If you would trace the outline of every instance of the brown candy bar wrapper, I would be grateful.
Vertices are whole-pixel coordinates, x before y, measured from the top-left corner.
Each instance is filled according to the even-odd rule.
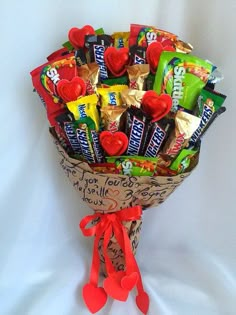
[[[134,64],[136,65],[129,66],[127,67],[127,71],[130,83],[129,82],[129,87],[132,89],[141,90],[145,90],[144,86],[145,84],[145,80],[147,77],[150,71],[150,67],[149,64]]]
[[[75,57],[76,65],[79,67],[85,64],[87,64],[87,61],[86,54],[83,48],[78,48],[80,49],[75,50]]]
[[[108,255],[111,260],[114,267],[115,267],[116,271],[120,271],[125,269],[125,261],[123,252],[120,247],[115,237],[116,236],[112,236],[109,243],[107,251],[108,251]],[[122,223],[125,227],[127,230],[130,240],[132,250],[135,256],[139,242],[140,234],[141,230],[142,220],[137,220],[135,221],[123,221]],[[104,258],[103,253],[103,239],[100,239],[98,248],[99,252],[101,266],[100,264],[100,272],[104,275],[106,275],[106,270]]]
[[[124,119],[122,119],[122,114],[125,112],[126,108],[125,106],[117,106],[107,105],[109,106],[102,107],[101,110],[101,117],[102,125],[103,129],[111,132],[122,131],[124,128]]]
[[[87,95],[94,94],[96,91],[96,85],[98,84],[99,74],[99,67],[97,63],[93,62],[94,63],[85,64],[80,66],[77,70],[78,72],[78,76],[82,78],[86,83],[86,93]]]
[[[162,153],[166,154],[172,157],[175,157],[183,147],[185,147],[192,135],[199,125],[200,121],[200,118],[185,112],[178,110],[175,116],[175,128],[169,137],[163,149]]]
[[[141,107],[141,102],[144,95],[146,91],[144,91],[133,89],[126,89],[121,92],[121,96],[123,103],[127,105],[128,106],[135,106],[139,108]]]
[[[187,172],[174,176],[130,176],[114,174],[102,174],[94,172],[92,170],[87,163],[70,157],[60,144],[52,128],[50,129],[53,139],[58,151],[58,156],[60,165],[83,201],[93,210],[105,213],[115,212],[121,209],[132,206],[139,205],[144,209],[159,205],[183,182],[185,178],[189,176],[191,172]]]

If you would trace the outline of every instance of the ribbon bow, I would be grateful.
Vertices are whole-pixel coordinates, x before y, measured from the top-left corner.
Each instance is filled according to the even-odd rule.
[[[132,251],[129,237],[125,228],[122,223],[124,221],[132,221],[141,219],[142,210],[140,206],[135,206],[133,207],[123,209],[117,212],[108,214],[98,213],[84,217],[80,223],[80,228],[85,236],[95,236],[94,242],[92,264],[91,266],[89,282],[83,286],[83,298],[86,305],[91,313],[96,313],[106,304],[107,296],[109,296],[117,300],[126,301],[131,290],[136,286],[137,290],[136,303],[141,312],[146,315],[149,307],[149,295],[144,291],[140,271]],[[125,271],[116,271],[108,254],[108,246],[112,235],[116,238],[118,244],[123,252],[125,261]],[[98,287],[100,261],[98,248],[100,239],[103,239],[103,254],[107,273],[107,277],[103,283],[103,287]],[[95,224],[91,227],[87,228],[85,227],[91,223]]]

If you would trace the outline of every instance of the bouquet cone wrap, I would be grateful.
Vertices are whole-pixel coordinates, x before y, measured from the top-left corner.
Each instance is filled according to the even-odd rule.
[[[71,28],[68,34],[69,41],[64,48],[56,51],[47,58],[48,62],[33,70],[31,74],[34,87],[45,105],[50,126],[50,132],[57,150],[59,163],[80,197],[92,210],[92,214],[86,215],[81,221],[79,226],[84,236],[93,238],[92,260],[88,282],[83,286],[82,292],[83,300],[92,314],[97,313],[106,303],[108,297],[125,302],[131,291],[136,288],[136,305],[143,315],[147,315],[149,307],[149,297],[143,286],[141,273],[135,255],[138,246],[142,222],[142,211],[160,204],[189,176],[198,163],[202,135],[218,115],[225,111],[221,107],[226,97],[210,89],[204,90],[207,83],[214,86],[214,68],[212,64],[190,54],[192,46],[179,40],[174,34],[148,26],[131,24],[129,33],[121,33],[110,35],[98,35],[91,25],[86,25],[82,28]],[[133,172],[136,176],[102,173],[110,170],[108,166],[99,169],[93,164],[93,170],[87,162],[100,164],[105,158],[104,154],[114,158],[125,154],[147,162],[149,157],[154,157],[153,172],[145,171],[144,175],[165,174],[174,176],[141,176],[143,172]],[[162,170],[161,160],[167,154],[169,161],[168,172]],[[143,81],[150,73],[152,77],[147,92]],[[125,39],[127,46],[117,46],[116,36]],[[130,89],[140,89],[141,98],[136,100],[137,91],[130,93]],[[137,65],[133,56],[137,56],[145,63]],[[145,39],[149,33],[153,36],[152,45]],[[102,284],[99,280],[99,272],[106,276]],[[118,96],[122,90],[127,90],[122,99]],[[116,81],[124,75],[127,82]],[[119,172],[117,165],[113,163],[115,171]],[[106,83],[106,88],[100,84],[99,75],[102,83]],[[135,161],[134,167],[142,169]],[[88,50],[89,57],[87,61],[85,54]]]
[[[53,140],[58,152],[59,163],[73,186],[78,192],[82,200],[91,208],[96,212],[101,212],[105,214],[117,212],[122,209],[134,206],[139,205],[144,209],[158,205],[164,202],[167,197],[190,175],[191,171],[186,173],[174,176],[160,176],[156,177],[144,176],[129,176],[113,174],[103,174],[95,172],[91,169],[87,163],[71,158],[63,148],[60,143],[51,130]],[[125,269],[125,263],[124,254],[113,234],[108,245],[108,255],[111,260],[114,267],[117,271]],[[141,231],[142,219],[133,221],[123,221],[122,223],[125,227],[130,240],[131,247],[134,255],[138,246]],[[102,251],[103,240],[101,237],[98,248],[101,265],[100,270],[102,274],[106,275],[106,268],[104,263],[104,259]]]
[[[58,140],[54,137],[53,139],[58,151],[59,162],[66,175],[74,187],[78,192],[82,200],[91,208],[96,212],[97,211],[107,213],[115,212],[121,209],[137,205],[140,205],[144,209],[158,205],[164,202],[169,195],[183,182],[185,178],[189,176],[191,172],[187,172],[179,175],[173,176],[130,176],[114,174],[104,174],[93,172],[87,163],[71,158],[65,151],[60,144]]]

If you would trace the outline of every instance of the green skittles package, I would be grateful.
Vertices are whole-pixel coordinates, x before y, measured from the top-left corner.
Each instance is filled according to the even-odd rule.
[[[182,53],[172,52],[168,52],[164,51],[161,55],[158,67],[155,78],[153,89],[159,94],[165,93],[171,95],[173,102],[172,108],[172,112],[176,112],[181,107],[186,109],[190,111],[193,111],[197,101],[197,99],[202,89],[206,84],[213,69],[213,65],[210,63],[195,56],[190,55]]]
[[[138,176],[152,176],[154,173],[156,168],[157,162],[157,158],[148,157],[136,156],[117,156],[115,157],[106,157],[107,162],[110,163],[115,163],[117,169],[121,175]]]
[[[177,174],[183,173],[186,169],[190,166],[191,160],[198,152],[198,150],[196,149],[189,149],[183,148],[185,149],[182,149],[176,158],[171,164],[169,168],[172,170],[177,172]]]

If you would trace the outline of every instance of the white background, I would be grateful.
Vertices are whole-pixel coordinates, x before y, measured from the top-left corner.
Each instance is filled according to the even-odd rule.
[[[92,240],[83,238],[78,228],[80,219],[91,211],[79,198],[57,163],[55,149],[50,138],[44,110],[36,94],[32,94],[30,71],[44,62],[45,57],[67,40],[67,33],[70,28],[91,24],[96,28],[103,26],[108,33],[119,30],[129,30],[129,23],[136,23],[154,25],[177,34],[183,39],[192,43],[195,48],[194,54],[211,60],[220,67],[226,79],[216,88],[229,96],[226,101],[227,112],[218,119],[204,138],[199,165],[197,169],[169,199],[159,207],[145,211],[142,235],[137,257],[143,276],[144,285],[151,298],[149,315],[236,315],[236,256],[235,163],[236,112],[235,99],[236,43],[235,38],[236,22],[236,1],[232,0],[154,0],[144,1],[136,0],[62,1],[2,0],[0,9],[1,73],[0,81],[1,113],[1,144],[0,237],[0,315],[64,315],[89,314],[81,299],[80,291],[88,276],[92,244]],[[99,315],[141,314],[136,309],[133,293],[127,303],[109,302]]]

